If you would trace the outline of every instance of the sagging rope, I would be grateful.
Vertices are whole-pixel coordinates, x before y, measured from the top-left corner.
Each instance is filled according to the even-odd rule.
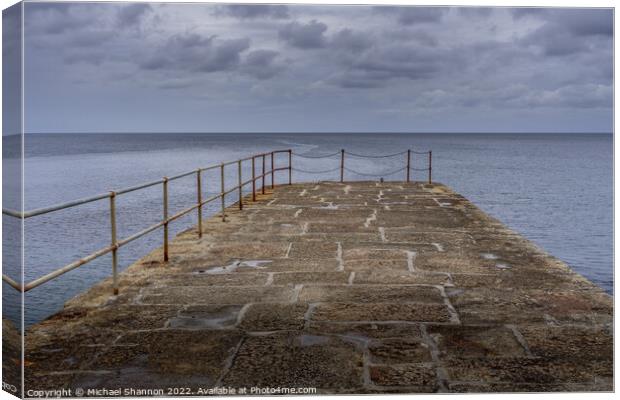
[[[315,156],[313,155],[308,155],[296,153],[291,153],[295,156],[302,158],[314,159],[327,158],[335,156],[340,154],[340,152],[335,152],[335,153],[324,155]]]
[[[390,154],[380,155],[369,155],[361,154],[345,151],[344,153],[351,156],[361,158],[376,158],[374,159],[382,158],[386,158],[398,156],[406,154],[407,150],[399,152]],[[341,154],[341,152],[330,153],[332,154],[320,155],[311,155],[295,153],[292,153],[293,155],[301,158],[314,159],[328,158],[336,156]],[[418,151],[410,150],[412,154],[429,154],[431,151],[424,151],[420,152]]]
[[[339,165],[338,167],[331,169],[326,170],[314,171],[307,170],[296,168],[293,167],[292,170],[296,172],[298,172],[310,174],[321,174],[333,172],[340,170],[340,169]]]
[[[406,149],[405,151],[400,152],[391,154],[383,155],[366,155],[358,154],[347,151],[345,151],[345,154],[361,158],[387,158],[402,155],[407,153]]]
[[[357,174],[358,175],[374,177],[380,177],[389,176],[406,170],[406,166],[393,171],[384,173],[374,174],[356,171],[346,167],[342,168],[351,173]]]

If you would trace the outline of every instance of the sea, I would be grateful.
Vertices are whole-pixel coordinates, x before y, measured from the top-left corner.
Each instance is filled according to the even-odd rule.
[[[119,189],[272,150],[293,149],[293,182],[339,180],[340,149],[362,156],[395,155],[378,159],[345,155],[345,180],[404,180],[406,157],[402,152],[408,149],[418,152],[432,151],[432,181],[444,183],[469,199],[483,210],[560,259],[609,293],[613,294],[613,134],[398,133],[223,133],[89,134],[27,134],[25,138],[24,187],[25,210],[31,210]],[[110,244],[109,201],[105,199],[88,204],[27,219],[25,223],[24,273],[27,283]],[[111,274],[111,255],[106,255],[25,293],[24,324],[28,326],[42,320],[60,310],[65,302]],[[117,197],[118,238],[124,238],[162,219],[162,186],[157,186]],[[12,217],[3,215],[4,272],[19,278],[20,252],[14,240],[19,230]],[[170,215],[196,202],[196,176],[191,175],[169,183]],[[119,266],[121,270],[162,244],[161,228],[119,250]],[[3,314],[15,322],[19,321],[21,296],[3,281]],[[3,165],[6,173],[20,164],[18,137],[3,137]],[[412,180],[427,180],[428,155],[412,153]],[[204,198],[220,192],[219,168],[203,174]],[[171,236],[196,224],[196,212],[170,223]],[[225,167],[226,188],[237,185],[237,165]],[[15,186],[6,181],[3,208],[18,194]],[[275,168],[288,165],[288,155],[284,153],[275,157]],[[205,216],[216,214],[219,205],[215,201],[205,208]],[[275,175],[276,184],[288,182],[288,171]],[[243,180],[249,180],[251,164],[242,164]],[[236,193],[227,198],[229,205],[237,200]],[[306,158],[330,154],[328,158]],[[263,165],[257,160],[258,171]]]

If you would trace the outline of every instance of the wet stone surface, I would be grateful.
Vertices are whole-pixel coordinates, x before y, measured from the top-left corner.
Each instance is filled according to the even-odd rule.
[[[215,217],[203,221],[203,236],[199,239],[195,227],[180,233],[170,244],[170,261],[162,263],[162,248],[155,250],[120,274],[120,294],[113,297],[110,278],[68,302],[64,310],[29,329],[26,334],[25,389],[94,388],[127,387],[151,389],[183,386],[194,390],[216,386],[245,387],[315,387],[319,393],[352,393],[613,391],[612,300],[610,296],[443,185],[393,182],[320,183],[277,186],[252,202],[246,199],[243,212],[233,205],[227,209],[227,222]]]

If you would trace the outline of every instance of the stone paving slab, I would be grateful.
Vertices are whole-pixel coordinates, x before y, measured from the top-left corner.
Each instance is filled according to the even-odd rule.
[[[162,262],[162,249],[157,249],[120,274],[120,294],[113,297],[109,278],[68,302],[64,310],[27,330],[25,366],[26,389],[135,387],[148,389],[184,386],[194,390],[216,386],[243,387],[315,387],[319,393],[357,393],[361,394],[438,392],[613,391],[612,298],[600,289],[442,184],[388,182],[320,183],[280,186],[251,202],[247,198],[242,212],[234,205],[226,210],[227,222],[215,217],[203,221],[203,237],[198,239],[196,227],[183,231],[170,244],[170,262]]]

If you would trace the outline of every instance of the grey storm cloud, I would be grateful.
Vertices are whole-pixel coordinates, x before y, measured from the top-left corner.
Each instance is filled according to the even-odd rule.
[[[67,5],[63,5],[65,6],[57,8],[47,7],[39,7],[33,8],[31,12],[40,14],[42,22],[41,22],[33,27],[35,29],[40,30],[47,34],[60,34],[72,31],[89,26],[93,22],[89,16],[78,13],[70,13],[71,8]],[[27,9],[27,14],[31,6],[29,5]]]
[[[84,63],[94,65],[101,65],[105,61],[106,57],[104,53],[91,50],[86,51],[72,51],[64,56],[64,60],[67,64],[71,64]]]
[[[457,12],[461,15],[469,17],[489,17],[493,12],[493,8],[489,7],[460,7],[456,8]]]
[[[334,48],[345,51],[349,51],[355,53],[361,52],[371,47],[373,42],[369,35],[351,30],[347,28],[339,31],[331,37],[331,44]]]
[[[79,35],[72,37],[68,40],[68,44],[75,47],[91,47],[100,45],[105,42],[112,40],[115,36],[115,31],[111,30],[86,30]]]
[[[129,27],[137,25],[142,17],[146,14],[152,11],[152,7],[147,3],[132,3],[132,4],[121,6],[118,13],[118,18],[117,22],[120,27]]]
[[[219,7],[214,14],[222,14],[241,19],[269,18],[274,19],[284,19],[289,18],[288,6],[282,5],[261,5],[239,4],[231,4]]]
[[[523,39],[523,44],[540,47],[546,56],[564,56],[589,51],[591,47],[597,43],[597,39],[605,40],[613,35],[613,15],[603,10],[552,10],[530,9],[520,9],[514,13],[518,19],[527,16],[541,19],[545,21],[542,26]]]
[[[431,90],[419,94],[412,104],[419,108],[431,108],[443,106],[460,107],[491,107],[503,109],[509,108],[518,109],[553,108],[572,107],[586,109],[607,106],[612,100],[612,90],[609,86],[589,84],[574,84],[551,90],[539,89],[532,89],[525,85],[519,84],[512,84],[497,88],[479,88],[471,86],[467,86],[450,90]]]
[[[518,19],[530,17],[539,19],[545,21],[546,25],[558,25],[563,27],[568,32],[577,36],[600,35],[609,36],[613,36],[613,15],[609,9],[564,9],[558,8],[554,9],[536,8],[525,8],[513,8],[511,12],[514,18]]]
[[[252,51],[247,54],[242,66],[242,71],[258,79],[263,80],[272,78],[285,68],[275,61],[279,54],[277,51],[260,49]]]
[[[452,55],[421,48],[417,48],[405,45],[394,45],[365,53],[348,64],[345,72],[340,72],[330,79],[330,83],[346,88],[371,88],[384,87],[394,80],[399,79],[418,80],[431,78],[440,74],[448,64],[453,64],[455,60]]]
[[[241,58],[240,54],[251,46],[249,38],[229,39],[220,39],[215,36],[204,37],[198,34],[183,34],[173,36],[159,49],[140,64],[143,69],[148,70],[173,69],[184,70],[182,69],[204,72],[215,72],[235,69],[239,64]]]
[[[401,118],[461,109],[485,119],[491,109],[522,116],[530,110],[553,110],[571,115],[588,115],[593,126],[602,126],[613,106],[613,14],[610,9],[412,7],[240,5],[129,3],[27,3],[25,7],[26,69],[29,98],[36,98],[40,113],[56,118],[58,126],[72,119],[65,111],[91,103],[100,95],[89,91],[106,87],[106,93],[117,93],[115,105],[127,98],[146,98],[159,109],[192,108],[210,101],[212,121],[223,120],[227,107],[238,116],[241,106],[249,119],[254,111],[259,119],[286,107],[292,112],[269,120],[288,121],[288,115],[315,115],[325,109],[346,111],[349,103],[353,114],[373,116],[385,109],[398,113]],[[167,103],[168,95],[180,95],[174,104]],[[162,90],[162,97],[154,96],[152,90]],[[550,126],[558,120],[549,119]]]
[[[326,38],[324,34],[328,28],[326,24],[313,20],[305,24],[297,22],[292,22],[283,26],[279,31],[279,37],[292,46],[302,49],[314,49],[324,47],[326,44]]]
[[[447,10],[446,8],[438,7],[419,7],[415,6],[405,7],[398,7],[378,6],[373,8],[377,13],[395,17],[400,24],[404,25],[408,25],[439,22],[444,14]]]
[[[590,36],[594,35],[613,36],[613,15],[606,10],[601,9],[579,10],[565,10],[559,10],[549,13],[549,17],[552,23],[565,26],[570,33],[577,36]]]

